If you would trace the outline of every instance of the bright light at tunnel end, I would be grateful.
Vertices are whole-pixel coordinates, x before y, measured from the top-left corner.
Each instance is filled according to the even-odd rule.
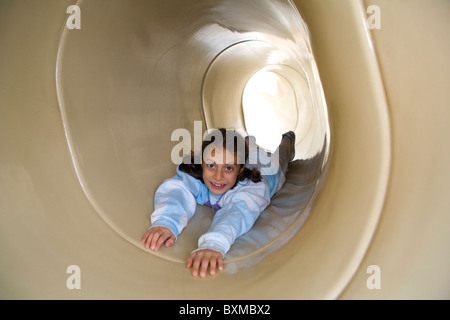
[[[261,147],[273,152],[279,146],[281,135],[290,130],[294,131],[296,126],[297,108],[295,93],[291,84],[286,78],[269,69],[262,69],[253,75],[247,83],[243,91],[242,104],[246,128],[249,134],[255,137]]]
[[[279,77],[272,72],[258,72],[250,79],[247,85],[245,90],[250,92],[258,96],[266,94],[273,96],[277,94]]]

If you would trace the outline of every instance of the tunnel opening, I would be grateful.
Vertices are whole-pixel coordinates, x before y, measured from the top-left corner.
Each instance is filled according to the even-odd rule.
[[[232,128],[255,137],[257,144],[264,149],[274,152],[281,140],[282,134],[291,130],[296,133],[296,151],[293,162],[290,166],[285,186],[273,197],[270,205],[264,211],[249,232],[238,238],[226,256],[229,272],[252,266],[290,240],[307,219],[311,205],[319,189],[319,182],[323,179],[329,151],[329,128],[325,101],[321,92],[320,82],[312,82],[308,79],[318,79],[312,53],[298,43],[287,42],[282,39],[259,34],[255,35],[242,34],[242,41],[237,41],[219,51],[207,67],[202,83],[202,109],[207,128]]]
[[[280,137],[283,133],[291,130],[295,132],[297,127],[298,119],[298,109],[295,91],[290,81],[285,77],[276,71],[281,67],[272,67],[271,69],[265,68],[261,69],[250,78],[246,85],[243,93],[242,104],[245,126],[249,135],[254,136],[259,146],[271,152],[275,151],[280,141]]]

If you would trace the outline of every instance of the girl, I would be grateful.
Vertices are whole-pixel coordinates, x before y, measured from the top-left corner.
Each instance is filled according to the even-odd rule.
[[[294,152],[295,134],[291,131],[283,134],[281,143],[275,153],[270,156],[257,147],[253,140],[245,139],[233,130],[219,129],[211,131],[203,142],[201,163],[194,163],[197,158],[193,155],[177,167],[177,175],[164,181],[156,191],[154,205],[155,209],[151,217],[151,226],[142,239],[145,248],[158,251],[162,245],[169,247],[173,245],[179,235],[195,212],[197,204],[211,206],[216,212],[209,230],[198,239],[198,249],[194,250],[186,262],[186,268],[193,268],[192,275],[205,277],[209,266],[210,275],[216,274],[216,268],[223,271],[223,257],[237,238],[251,229],[259,215],[269,204],[271,197],[284,185],[288,163],[293,160]],[[275,166],[273,161],[269,163],[267,159],[276,159]]]

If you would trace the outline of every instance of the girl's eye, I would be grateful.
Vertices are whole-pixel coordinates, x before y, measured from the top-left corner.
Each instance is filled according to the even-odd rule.
[[[212,163],[210,163],[206,165],[208,166],[207,167],[211,169],[212,169],[216,166]]]
[[[233,167],[229,166],[230,167],[226,167],[225,170],[226,171],[228,172],[232,172],[233,171]]]

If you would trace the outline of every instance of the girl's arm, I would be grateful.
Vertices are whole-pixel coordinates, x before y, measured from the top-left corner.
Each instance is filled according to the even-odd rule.
[[[198,244],[199,248],[193,251],[186,262],[186,267],[191,269],[194,276],[200,275],[201,277],[205,277],[209,266],[211,276],[216,273],[216,268],[223,271],[223,259],[226,253],[237,238],[251,229],[259,215],[270,203],[270,197],[268,188],[265,183],[249,183],[248,185],[235,187],[238,188],[223,197],[227,196],[222,203],[223,207],[219,210],[216,213],[211,226],[208,232],[200,237]]]
[[[160,227],[164,227],[170,230],[175,237],[175,238],[179,235],[195,212],[196,206],[196,202],[194,197],[187,187],[183,183],[183,181],[175,177],[165,181],[156,191],[154,203],[154,211],[151,216],[151,228]]]
[[[155,194],[154,207],[154,211],[151,216],[151,221],[152,225],[149,229],[156,227],[164,227],[170,230],[176,239],[181,232],[186,226],[188,222],[195,213],[197,203],[202,204],[205,193],[205,186],[198,180],[177,169],[177,175],[172,178],[165,180],[157,190]]]
[[[224,256],[228,251],[237,238],[250,230],[261,213],[270,203],[270,197],[268,188],[264,182],[255,183],[249,182],[248,184],[236,187],[239,189],[234,190],[225,200],[221,209],[216,212],[209,231],[200,237],[198,243],[198,249],[194,251],[209,249],[219,252]]]

